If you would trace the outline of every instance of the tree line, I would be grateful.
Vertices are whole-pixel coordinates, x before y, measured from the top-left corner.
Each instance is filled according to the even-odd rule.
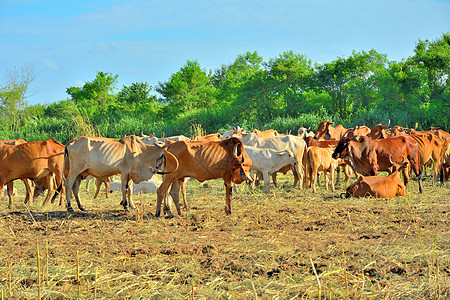
[[[416,43],[413,55],[398,62],[388,60],[386,55],[373,50],[367,51],[353,51],[351,55],[325,63],[312,63],[305,55],[287,51],[265,62],[256,51],[238,55],[232,64],[225,64],[215,70],[207,70],[196,60],[189,60],[166,81],[152,86],[145,82],[139,82],[117,89],[118,75],[99,71],[92,81],[88,81],[81,87],[67,87],[68,98],[49,104],[26,105],[26,91],[34,75],[25,69],[12,71],[0,87],[0,139],[24,138],[31,141],[54,137],[63,142],[84,134],[119,138],[126,133],[154,133],[158,135],[192,134],[192,129],[201,126],[207,133],[227,130],[231,126],[266,129],[273,128],[283,132],[296,129],[300,126],[315,128],[320,121],[328,119],[349,127],[363,124],[369,126],[391,119],[391,124],[424,129],[433,126],[450,131],[450,33],[445,33],[436,40],[420,40]]]

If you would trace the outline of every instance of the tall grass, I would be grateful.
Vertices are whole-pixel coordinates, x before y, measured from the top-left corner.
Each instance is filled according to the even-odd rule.
[[[319,123],[324,120],[333,121],[337,124],[342,124],[346,127],[353,127],[357,125],[364,125],[371,127],[381,122],[386,122],[391,119],[391,126],[398,125],[408,128],[414,127],[417,122],[419,130],[427,129],[431,126],[437,126],[448,131],[446,124],[438,123],[426,114],[414,113],[408,110],[402,111],[397,110],[391,111],[385,111],[378,109],[363,111],[344,117],[328,112],[322,108],[317,111],[303,114],[297,117],[285,116],[278,116],[268,122],[260,120],[252,120],[237,116],[231,107],[225,107],[195,109],[181,113],[174,117],[167,117],[163,118],[156,114],[136,114],[106,115],[102,118],[96,118],[97,122],[91,121],[83,111],[77,110],[65,113],[60,117],[41,117],[30,120],[27,124],[23,124],[18,131],[14,132],[7,126],[0,127],[0,140],[9,139],[24,139],[28,141],[35,141],[48,139],[53,137],[62,143],[66,143],[75,137],[83,135],[90,136],[101,136],[113,138],[120,138],[127,134],[139,134],[142,130],[146,134],[154,134],[158,136],[184,135],[189,136],[193,134],[193,126],[201,126],[203,134],[218,132],[223,133],[233,126],[239,126],[248,130],[255,128],[263,130],[272,128],[282,133],[290,132],[294,135],[300,126],[316,130]]]

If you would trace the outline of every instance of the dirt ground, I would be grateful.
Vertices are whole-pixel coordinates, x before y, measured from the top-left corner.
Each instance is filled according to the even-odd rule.
[[[391,199],[357,198],[340,199],[343,188],[340,184],[335,194],[320,187],[317,194],[292,187],[292,176],[279,176],[280,186],[265,195],[262,186],[253,191],[244,185],[240,185],[233,202],[233,215],[224,215],[225,197],[223,181],[218,180],[202,183],[192,180],[187,183],[187,197],[192,209],[172,218],[155,218],[156,194],[134,195],[136,207],[132,212],[124,212],[120,206],[121,195],[116,192],[107,200],[103,192],[97,200],[93,200],[93,186],[88,193],[83,186],[81,197],[88,211],[69,214],[63,208],[54,203],[42,208],[42,196],[32,205],[24,205],[24,187],[17,183],[18,191],[12,211],[7,209],[7,198],[3,196],[0,202],[0,286],[3,299],[26,299],[42,297],[48,299],[285,299],[307,298],[396,299],[436,299],[450,297],[450,212],[449,207],[450,185],[431,184],[428,177],[424,184],[425,194],[419,195],[416,181],[409,185],[408,196]]]

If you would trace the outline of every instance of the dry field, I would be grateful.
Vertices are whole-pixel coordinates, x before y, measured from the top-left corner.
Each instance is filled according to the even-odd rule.
[[[192,210],[174,218],[154,218],[156,194],[134,196],[137,209],[129,214],[121,210],[119,193],[113,193],[109,200],[102,194],[97,201],[92,201],[94,191],[86,192],[83,185],[81,197],[89,211],[67,214],[64,208],[53,204],[41,208],[42,196],[35,205],[27,206],[23,204],[24,190],[22,184],[17,184],[20,194],[16,199],[13,210],[7,210],[7,198],[2,196],[0,204],[0,284],[2,299],[106,299],[344,299],[437,299],[450,298],[450,211],[449,206],[450,186],[431,185],[429,176],[424,183],[425,195],[418,195],[417,182],[412,182],[408,189],[408,196],[391,199],[341,199],[342,186],[333,194],[320,187],[315,195],[309,190],[292,189],[292,176],[279,176],[281,187],[273,188],[270,195],[264,195],[261,187],[253,192],[244,185],[240,185],[233,202],[233,216],[224,215],[225,198],[222,180],[210,181],[205,185],[194,180],[188,182],[188,197]]]

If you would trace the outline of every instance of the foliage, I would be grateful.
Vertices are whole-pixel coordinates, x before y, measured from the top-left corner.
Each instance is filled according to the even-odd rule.
[[[348,57],[339,57],[332,61],[313,65],[305,55],[287,51],[266,61],[255,51],[238,55],[234,61],[215,70],[207,70],[196,60],[190,60],[166,82],[161,82],[154,88],[146,82],[137,82],[124,87],[116,93],[117,75],[98,71],[93,81],[88,81],[81,87],[70,87],[66,89],[70,98],[45,105],[26,105],[26,98],[34,75],[29,68],[15,69],[0,86],[0,138],[25,138],[29,140],[58,137],[63,143],[80,134],[92,134],[118,138],[125,134],[145,132],[160,135],[192,134],[193,126],[200,126],[205,133],[223,132],[234,126],[263,129],[274,128],[281,132],[295,132],[301,126],[316,128],[318,123],[325,119],[350,127],[363,124],[370,126],[391,118],[391,124],[412,127],[418,122],[420,130],[435,126],[450,131],[450,34],[446,33],[434,41],[419,40],[414,49],[414,55],[397,62],[387,60],[385,55],[374,50],[353,52]]]

